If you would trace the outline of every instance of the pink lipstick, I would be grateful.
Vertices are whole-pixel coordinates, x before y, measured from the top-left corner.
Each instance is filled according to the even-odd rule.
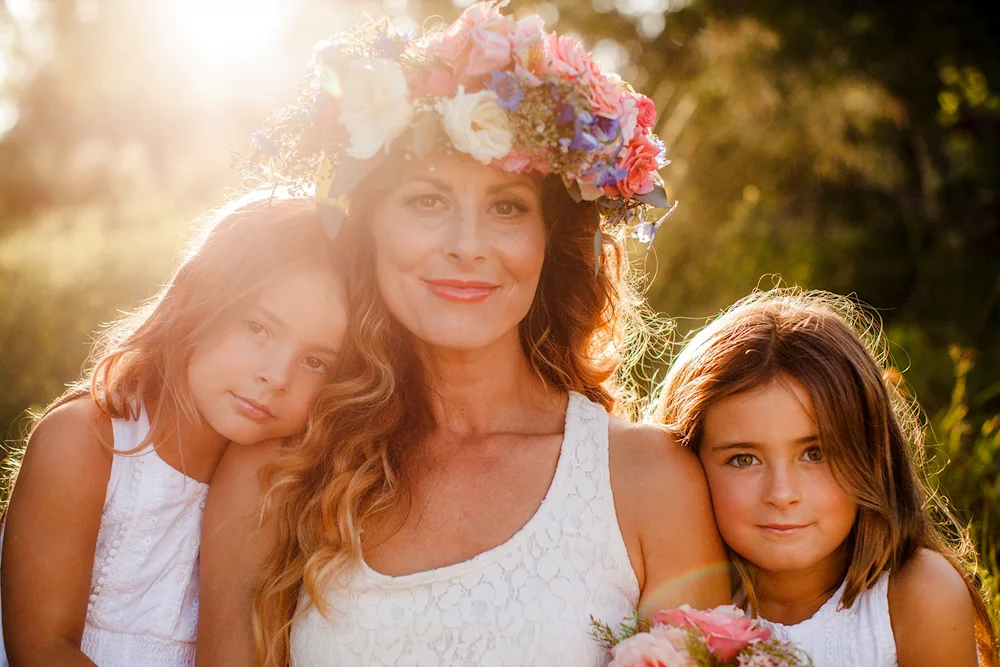
[[[448,279],[423,280],[428,288],[434,295],[451,302],[471,304],[485,301],[499,289],[499,285],[483,281]]]

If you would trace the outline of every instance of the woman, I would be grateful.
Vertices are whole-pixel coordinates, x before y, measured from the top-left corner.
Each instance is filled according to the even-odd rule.
[[[638,193],[663,192],[655,173],[661,154],[645,160],[655,144],[648,100],[599,70],[575,40],[543,35],[537,16],[515,23],[491,3],[471,6],[447,32],[420,42],[368,29],[322,50],[319,86],[335,77],[339,121],[326,140],[351,142],[337,153],[324,144],[323,155],[345,154],[338,173],[369,174],[349,195],[345,232],[361,250],[352,285],[352,338],[334,383],[320,395],[304,441],[285,451],[278,444],[228,453],[216,476],[206,512],[202,559],[202,610],[198,654],[200,665],[599,665],[608,657],[590,636],[590,616],[615,625],[638,607],[642,614],[683,603],[701,607],[728,602],[729,582],[702,472],[696,460],[656,427],[633,425],[608,415],[623,330],[635,308],[622,247],[599,227],[623,229],[635,218]],[[440,118],[441,144],[428,150],[428,119]],[[361,83],[377,91],[378,105],[360,111]],[[324,100],[321,87],[309,118],[318,125]],[[299,143],[287,165],[317,149]],[[287,143],[280,133],[259,142]],[[335,177],[329,198],[341,194]]]

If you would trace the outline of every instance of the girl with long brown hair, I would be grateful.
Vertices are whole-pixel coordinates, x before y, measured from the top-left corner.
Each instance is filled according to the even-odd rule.
[[[4,526],[2,564],[3,647],[0,642],[0,663],[22,666],[180,667],[193,664],[198,605],[198,558],[201,518],[209,483],[226,447],[288,437],[304,428],[311,399],[334,367],[348,319],[340,260],[310,199],[267,194],[251,194],[206,217],[171,279],[150,302],[101,333],[86,375],[46,409],[31,429]]]
[[[801,645],[819,667],[867,665],[917,667],[977,665],[996,665],[995,635],[985,603],[973,580],[974,553],[962,528],[953,522],[939,492],[930,493],[921,478],[923,435],[916,407],[890,378],[880,325],[848,299],[828,293],[778,289],[749,296],[732,307],[687,342],[666,378],[655,416],[685,445],[698,453],[705,469],[719,528],[738,572],[734,597],[780,635]]]
[[[203,593],[197,657],[200,665],[497,665],[598,667],[609,655],[591,636],[591,616],[608,623],[685,602],[701,607],[726,602],[730,585],[702,474],[695,458],[657,427],[631,424],[608,413],[627,407],[628,387],[620,362],[648,333],[615,222],[630,226],[641,193],[662,192],[651,102],[599,69],[576,39],[544,34],[538,16],[515,21],[491,2],[472,5],[450,29],[415,41],[373,24],[323,45],[313,101],[281,117],[272,139],[281,146],[329,135],[322,160],[340,159],[339,174],[381,164],[366,181],[344,193],[334,185],[318,186],[323,204],[347,194],[344,233],[357,253],[351,284],[351,334],[341,371],[321,394],[302,440],[227,451],[208,501],[202,551]],[[304,166],[320,162],[310,153],[278,159]],[[321,109],[340,110],[326,135]]]

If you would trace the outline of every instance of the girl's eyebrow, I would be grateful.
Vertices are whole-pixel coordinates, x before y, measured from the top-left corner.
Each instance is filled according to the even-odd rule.
[[[747,449],[751,450],[760,448],[762,446],[758,443],[750,442],[729,442],[711,446],[710,450],[721,452],[740,449]],[[794,440],[793,444],[798,446],[817,443],[820,441],[818,434],[811,434]]]
[[[752,449],[756,449],[759,445],[749,442],[732,442],[712,446],[710,451],[716,451],[721,452],[740,449],[741,450]]]
[[[258,305],[256,308],[263,317],[268,320],[274,327],[286,332],[289,328],[286,322],[273,312],[266,308]],[[335,357],[339,355],[339,351],[331,347],[324,345],[314,345],[313,347],[317,352],[330,355]]]

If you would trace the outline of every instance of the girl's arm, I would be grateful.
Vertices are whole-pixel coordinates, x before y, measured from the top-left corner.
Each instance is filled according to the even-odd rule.
[[[638,425],[612,420],[610,431],[611,479],[619,521],[640,586],[639,612],[648,619],[660,609],[674,608],[686,603],[695,608],[706,608],[731,603],[729,568],[723,545],[716,526],[703,469],[694,454],[681,446],[660,427],[649,425]]]
[[[90,397],[72,401],[53,410],[40,421],[30,438],[10,502],[6,523],[0,572],[3,634],[11,666],[94,667],[94,663],[82,653],[80,648],[85,622],[98,533],[111,469],[112,454],[101,445],[101,439],[110,444],[113,438],[110,420],[101,413]]]
[[[975,611],[970,592],[962,576],[942,555],[923,548],[902,568],[890,577],[888,596],[891,624],[895,640],[899,667],[976,667]]]
[[[214,474],[207,501],[203,524],[200,557],[200,610],[196,655],[196,667],[246,667],[255,663],[255,648],[251,626],[251,597],[254,584],[265,559],[276,543],[276,535],[270,522],[260,526],[260,508],[261,492],[258,475],[264,465],[278,455],[281,446],[277,442],[246,446],[231,444]]]

